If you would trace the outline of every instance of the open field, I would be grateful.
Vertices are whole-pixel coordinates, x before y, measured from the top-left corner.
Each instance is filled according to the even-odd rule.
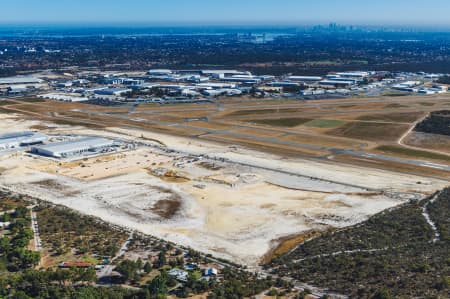
[[[425,149],[429,149],[436,150],[449,153],[450,155],[450,136],[446,136],[444,135],[427,133],[417,132],[412,132],[405,141],[406,144],[409,145]]]
[[[0,182],[3,187],[72,208],[83,213],[96,216],[114,224],[132,228],[209,253],[255,267],[263,257],[280,243],[286,244],[280,248],[288,248],[302,239],[301,234],[343,227],[361,222],[374,213],[399,204],[410,198],[426,194],[446,185],[447,181],[321,161],[304,160],[292,157],[283,159],[276,155],[206,141],[167,135],[133,128],[124,129],[112,127],[103,130],[81,127],[61,126],[38,121],[16,120],[14,116],[2,116],[1,133],[12,127],[25,129],[37,126],[54,134],[96,135],[138,141],[149,145],[119,154],[111,154],[74,162],[61,162],[24,154],[12,154],[0,157],[0,165],[4,170]],[[286,243],[284,238],[295,235],[299,237]],[[192,162],[193,157],[200,156],[204,159]]]
[[[302,118],[285,118],[281,119],[263,119],[251,120],[250,122],[272,126],[285,127],[295,127],[299,125],[301,125],[310,121],[310,119]]]
[[[356,150],[376,148],[377,146],[390,145],[404,134],[416,119],[427,113],[444,108],[450,101],[446,94],[427,98],[426,102],[434,105],[423,106],[424,98],[411,96],[373,99],[360,99],[328,100],[305,102],[298,101],[252,100],[241,102],[220,100],[216,103],[193,105],[173,105],[163,106],[142,104],[133,111],[123,107],[107,107],[73,103],[34,102],[11,100],[1,108],[10,113],[17,112],[29,115],[30,119],[38,119],[63,125],[84,126],[92,128],[104,128],[113,126],[149,130],[170,134],[206,139],[227,143],[236,139],[237,144],[278,154],[309,157],[316,156],[315,151],[322,155],[323,151],[335,156],[337,150],[348,149]],[[205,119],[192,121],[199,117]]]
[[[139,148],[119,154],[111,154],[76,162],[59,162],[22,153],[0,155],[0,185],[14,191],[38,197],[108,221],[254,267],[270,252],[283,253],[302,241],[309,233],[340,228],[359,223],[376,213],[431,193],[449,184],[450,165],[447,158],[426,151],[417,153],[397,144],[398,139],[409,131],[416,119],[449,103],[448,96],[433,99],[435,106],[423,106],[421,97],[334,100],[305,102],[291,101],[258,101],[166,106],[142,105],[133,111],[118,107],[101,107],[85,104],[50,102],[22,102],[10,99],[2,108],[9,113],[1,115],[0,133],[32,129],[52,134],[95,135],[140,143]],[[395,146],[403,152],[375,152],[375,148]]]
[[[320,128],[333,128],[338,127],[345,124],[345,122],[340,120],[320,119],[316,119],[305,123],[305,126],[309,127]]]
[[[423,113],[419,112],[415,113],[394,113],[382,114],[364,115],[357,118],[358,120],[367,121],[379,121],[394,122],[407,123],[411,123],[423,116]]]
[[[374,123],[352,122],[346,124],[341,127],[332,130],[327,132],[329,135],[345,137],[349,138],[366,140],[373,141],[394,141],[401,137],[404,132],[410,127],[406,125],[395,124],[379,123]]]
[[[429,159],[433,160],[442,160],[448,162],[450,162],[450,156],[448,155],[444,155],[425,151],[406,148],[398,146],[389,146],[385,145],[387,146],[381,146],[376,148],[376,150],[387,153],[392,153],[397,154],[411,158],[412,157]]]

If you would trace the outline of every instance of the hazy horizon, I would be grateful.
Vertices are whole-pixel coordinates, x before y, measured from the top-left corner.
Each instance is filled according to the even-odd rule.
[[[354,0],[331,1],[327,0],[308,1],[286,0],[249,0],[245,1],[235,0],[207,2],[202,0],[155,0],[151,1],[139,0],[130,0],[125,3],[120,1],[94,0],[90,1],[86,0],[71,1],[67,0],[47,0],[43,1],[25,0],[17,0],[2,4],[2,9],[0,13],[0,25],[11,25],[37,26],[46,25],[111,26],[299,26],[334,23],[362,26],[428,27],[450,28],[450,19],[445,8],[450,8],[450,3],[445,0],[431,0],[426,2],[419,0],[401,0],[395,1],[381,0],[370,3]]]

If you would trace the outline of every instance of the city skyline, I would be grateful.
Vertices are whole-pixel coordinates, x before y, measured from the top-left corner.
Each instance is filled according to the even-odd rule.
[[[129,0],[124,10],[123,2],[100,0],[89,1],[83,0],[76,1],[58,0],[35,1],[31,0],[19,0],[2,4],[3,8],[0,13],[0,24],[77,24],[84,25],[107,24],[113,25],[136,24],[161,25],[299,25],[335,22],[345,24],[366,25],[429,26],[450,27],[450,22],[445,9],[436,8],[449,6],[446,0],[434,0],[425,2],[418,0],[399,0],[394,2],[385,0],[369,3],[353,0],[331,1],[327,0],[307,1],[282,0],[278,1],[268,0],[257,0],[239,1],[235,0],[208,2],[201,0],[182,1],[178,0],[155,0],[151,1],[139,0]]]

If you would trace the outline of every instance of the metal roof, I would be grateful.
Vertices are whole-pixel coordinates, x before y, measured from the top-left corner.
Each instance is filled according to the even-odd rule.
[[[10,77],[0,78],[0,83],[1,85],[8,84],[26,84],[37,83],[41,83],[44,81],[41,79],[29,76],[17,76],[15,77]]]
[[[34,135],[36,133],[29,131],[25,131],[21,132],[17,132],[2,134],[0,136],[0,140],[3,139],[17,138],[22,137],[30,137]]]
[[[17,132],[4,134],[0,135],[0,144],[10,143],[14,142],[18,143],[22,143],[26,141],[33,142],[40,141],[44,141],[47,139],[47,135],[40,133],[33,132],[29,131],[26,131],[22,132]]]
[[[69,140],[61,142],[53,143],[47,145],[34,147],[34,149],[46,151],[55,153],[70,152],[102,147],[111,146],[114,144],[114,140],[106,139],[108,138],[94,137],[86,137],[74,140]]]

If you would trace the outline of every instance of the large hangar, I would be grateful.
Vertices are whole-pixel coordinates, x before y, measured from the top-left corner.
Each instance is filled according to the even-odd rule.
[[[31,149],[32,152],[38,154],[51,157],[60,158],[70,157],[80,155],[84,153],[92,152],[94,153],[105,149],[110,148],[116,145],[115,141],[110,139],[97,137],[84,137],[78,139],[59,142],[49,144],[41,146],[36,146]]]
[[[0,150],[15,148],[17,148],[21,146],[25,146],[30,145],[41,143],[48,139],[47,135],[40,133],[28,131],[23,132],[19,132],[4,134],[0,135]]]

